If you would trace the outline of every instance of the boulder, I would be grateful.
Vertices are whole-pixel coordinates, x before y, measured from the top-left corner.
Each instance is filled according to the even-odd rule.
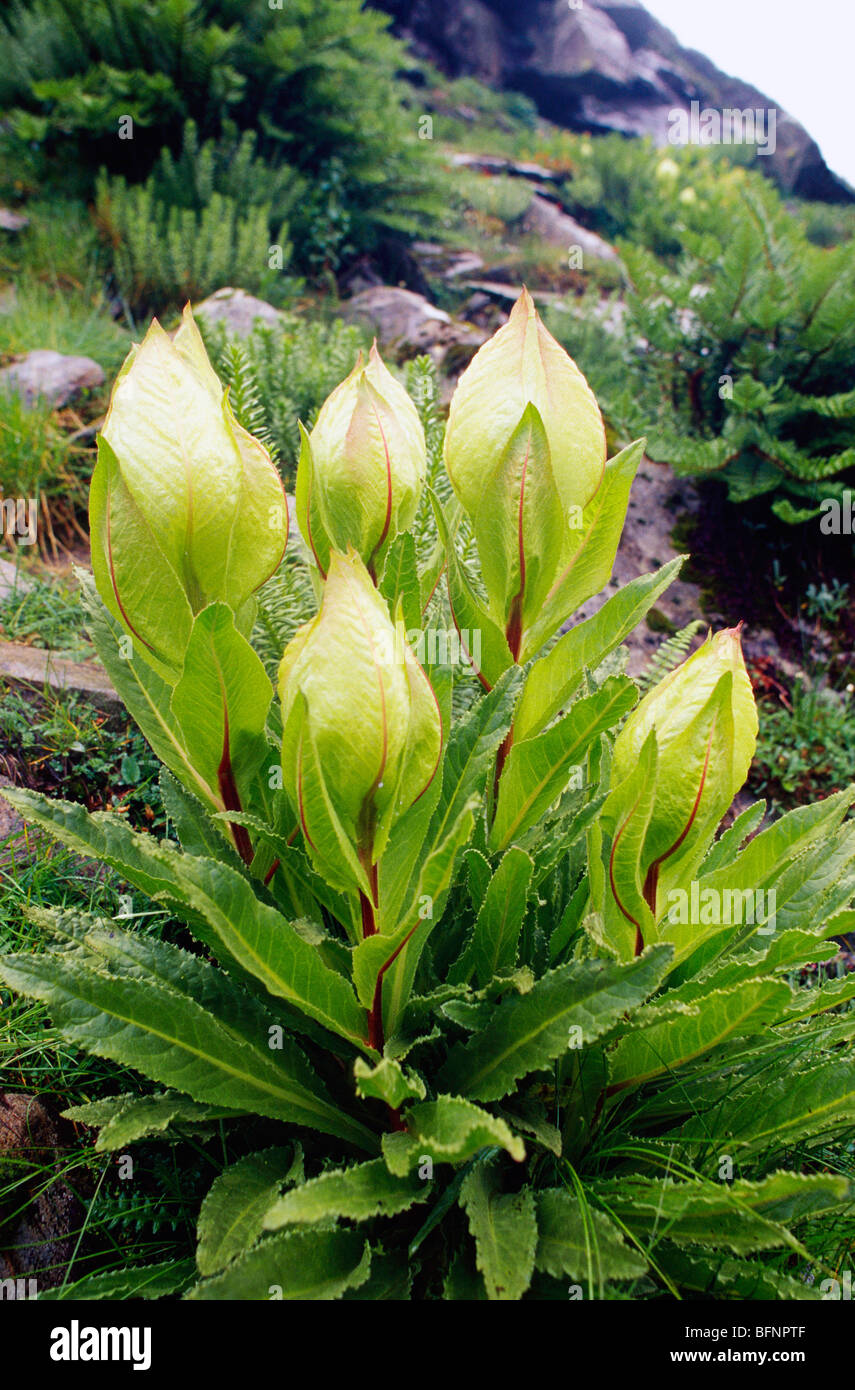
[[[274,327],[282,321],[282,314],[275,307],[239,288],[225,287],[218,290],[193,308],[194,316],[204,316],[210,323],[224,322],[229,333],[242,338],[247,337],[258,320],[266,326]]]
[[[550,244],[569,248],[575,246],[580,247],[584,257],[606,261],[619,261],[616,250],[597,234],[585,228],[553,202],[536,194],[524,216],[523,225],[524,230],[536,234]]]
[[[18,232],[25,229],[29,224],[29,218],[25,215],[16,213],[4,207],[0,207],[0,230],[11,232]]]
[[[19,360],[0,370],[0,387],[17,391],[28,405],[32,405],[39,397],[55,407],[62,406],[83,390],[101,386],[105,380],[105,373],[99,364],[89,357],[67,355],[48,349],[38,349],[29,352]]]
[[[393,15],[393,31],[410,43],[416,53],[455,77],[471,75],[494,87],[519,91],[528,96],[547,119],[571,129],[648,136],[664,145],[672,128],[668,119],[674,110],[688,111],[696,99],[702,108],[777,110],[776,150],[757,159],[757,166],[776,179],[784,190],[806,199],[855,202],[855,192],[830,171],[810,133],[759,90],[725,74],[700,53],[683,47],[673,33],[635,0],[588,0],[570,5],[567,0],[539,0],[524,4],[510,0],[372,0],[373,5]]]
[[[342,305],[342,316],[348,321],[362,324],[375,334],[381,344],[394,349],[403,360],[427,352],[438,362],[443,361],[453,352],[456,365],[467,355],[472,356],[486,336],[470,325],[453,322],[449,314],[430,303],[424,296],[405,289],[389,286],[380,286],[365,289]]]

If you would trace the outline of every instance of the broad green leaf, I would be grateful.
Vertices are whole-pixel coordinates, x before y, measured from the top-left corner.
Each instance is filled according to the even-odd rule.
[[[538,1237],[535,1261],[536,1268],[556,1278],[566,1276],[575,1281],[588,1281],[590,1289],[599,1288],[607,1281],[639,1278],[646,1272],[647,1264],[625,1241],[618,1228],[600,1211],[590,1208],[584,1212],[577,1196],[564,1188],[542,1190],[536,1194]]]
[[[379,1251],[372,1249],[370,1277],[366,1282],[345,1292],[343,1296],[345,1301],[409,1301],[411,1296],[411,1274],[406,1259],[397,1253]]]
[[[544,975],[527,995],[506,997],[496,1008],[490,1023],[465,1044],[454,1046],[439,1076],[439,1084],[481,1101],[497,1100],[512,1090],[519,1078],[545,1067],[572,1047],[593,1043],[627,1012],[641,1004],[661,983],[672,955],[669,946],[655,946],[629,965],[597,960],[575,961]]]
[[[171,1133],[182,1134],[196,1126],[209,1124],[216,1119],[233,1117],[240,1112],[198,1103],[175,1091],[149,1095],[128,1094],[73,1107],[63,1112],[64,1117],[100,1129],[94,1148],[96,1152],[115,1152],[143,1138]]]
[[[495,1167],[481,1162],[475,1166],[465,1179],[460,1192],[460,1205],[466,1210],[470,1231],[476,1243],[476,1264],[483,1276],[490,1301],[518,1301],[528,1288],[534,1268],[538,1231],[534,1197],[530,1189],[524,1187],[519,1193],[505,1194],[498,1190]]]
[[[644,897],[643,851],[656,796],[657,750],[655,736],[652,731],[643,747],[636,768],[607,797],[598,822],[592,826],[590,839],[592,884],[601,900],[592,904],[601,911],[603,938],[618,958],[625,961],[633,958],[640,943],[649,943],[654,935],[653,915]]]
[[[624,525],[631,486],[643,454],[644,440],[638,440],[608,462],[602,482],[583,514],[579,543],[544,603],[540,618],[525,635],[519,660],[523,665],[539,652],[545,643],[569,616],[608,583],[612,573],[617,548]]]
[[[485,988],[498,974],[507,974],[515,966],[519,937],[525,914],[534,865],[531,857],[515,846],[504,855],[489,883],[477,917],[471,942],[459,967],[455,969],[454,978],[468,981],[474,971],[478,987]]]
[[[200,800],[178,781],[164,766],[159,775],[159,785],[165,814],[173,824],[182,848],[189,854],[204,855],[217,859],[246,876],[248,870],[230,842],[227,824],[210,815]]]
[[[198,1101],[305,1125],[344,1138],[369,1151],[377,1146],[373,1134],[330,1102],[307,1060],[289,1038],[282,1038],[282,1047],[271,1051],[262,1008],[257,1010],[257,1036],[248,1035],[255,1004],[221,972],[176,947],[149,938],[142,943],[143,953],[158,964],[158,973],[143,969],[132,952],[136,944],[128,933],[128,961],[122,960],[123,934],[116,931],[99,940],[96,933],[89,933],[103,962],[97,966],[73,950],[0,956],[0,976],[9,987],[45,1003],[59,1032],[86,1051],[131,1066],[159,1084],[175,1087]],[[216,1014],[200,1000],[215,1004]]]
[[[276,1230],[283,1226],[295,1224],[312,1224],[330,1218],[344,1218],[356,1222],[379,1216],[392,1216],[428,1199],[431,1193],[431,1185],[416,1178],[393,1176],[382,1158],[343,1169],[326,1172],[286,1193],[269,1207],[264,1215],[263,1224],[266,1230]]]
[[[651,1025],[621,1041],[609,1055],[611,1088],[640,1085],[654,1077],[672,1071],[690,1061],[709,1053],[733,1037],[756,1033],[785,1013],[793,993],[786,982],[771,980],[749,980],[731,988],[712,991],[700,997],[698,1013],[674,1017]]]
[[[379,587],[389,606],[390,612],[394,615],[400,601],[402,607],[404,621],[408,634],[421,628],[421,600],[415,541],[411,533],[406,531],[399,534],[392,543],[386,555],[383,574]]]
[[[71,1283],[40,1291],[37,1296],[39,1301],[91,1301],[98,1300],[121,1301],[132,1299],[154,1300],[180,1293],[191,1284],[196,1274],[192,1259],[174,1261],[170,1260],[151,1265],[130,1266],[126,1268],[88,1276]]]
[[[368,1007],[373,1000],[378,979],[384,971],[384,1015],[388,1034],[405,1005],[419,952],[439,917],[453,877],[459,851],[471,835],[474,812],[474,798],[472,803],[464,805],[456,821],[444,829],[444,838],[436,843],[423,861],[410,908],[392,932],[382,931],[362,940],[353,952],[353,980],[360,1000]],[[411,969],[405,972],[396,969],[398,961],[412,943],[415,953]]]
[[[563,718],[544,732],[524,742],[513,742],[500,782],[497,812],[490,836],[491,849],[498,850],[505,848],[539,820],[565,789],[571,768],[583,764],[589,748],[597,736],[615,725],[637,701],[637,686],[626,677],[611,677],[596,694],[578,700]]]
[[[464,568],[455,550],[454,541],[439,498],[431,492],[430,497],[440,538],[445,548],[449,599],[454,624],[468,655],[473,655],[463,635],[480,634],[481,653],[479,674],[488,689],[495,688],[502,674],[513,665],[513,658],[504,632],[489,614],[474,592]]]
[[[355,1231],[335,1230],[295,1230],[276,1235],[264,1240],[222,1273],[198,1285],[185,1296],[193,1300],[238,1301],[329,1301],[339,1299],[346,1290],[363,1284],[369,1278],[371,1258],[367,1244]]]
[[[393,1110],[397,1110],[409,1099],[425,1100],[426,1091],[424,1083],[416,1073],[407,1073],[397,1061],[384,1057],[374,1067],[362,1058],[357,1058],[354,1068],[357,1094],[363,1099],[370,1098],[382,1100]]]
[[[177,779],[206,804],[215,804],[218,788],[206,780],[193,763],[183,743],[178,724],[170,709],[172,685],[136,653],[126,654],[127,637],[122,627],[104,606],[89,575],[77,572],[88,617],[87,627],[101,662],[127,709],[156,754]]]
[[[412,1105],[406,1112],[406,1132],[386,1133],[382,1140],[383,1155],[390,1172],[398,1177],[405,1177],[427,1157],[438,1163],[462,1164],[486,1147],[504,1148],[516,1162],[525,1158],[525,1149],[521,1139],[513,1134],[505,1122],[461,1097],[440,1095],[435,1101]]]
[[[757,1182],[739,1179],[729,1184],[647,1179],[631,1176],[591,1182],[590,1189],[592,1197],[640,1238],[728,1248],[739,1255],[779,1247],[802,1249],[785,1225],[842,1206],[851,1192],[847,1179],[826,1174],[812,1176],[780,1171]]]
[[[230,1166],[214,1181],[201,1206],[197,1227],[198,1242],[196,1255],[197,1267],[203,1276],[217,1273],[253,1246],[263,1233],[265,1215],[274,1203],[285,1183],[296,1178],[294,1149],[273,1148],[246,1156]]]
[[[796,1142],[838,1130],[855,1122],[855,1064],[842,1054],[807,1070],[769,1078],[761,1076],[759,1080],[735,1089],[731,1097],[723,1100],[716,1109],[716,1127],[731,1151],[738,1149],[739,1153],[787,1150]],[[708,1127],[701,1116],[686,1121],[679,1131],[679,1142],[709,1142]]]
[[[541,732],[561,711],[579,689],[586,669],[593,670],[632,632],[661,594],[676,578],[686,557],[678,556],[654,573],[637,577],[609,598],[593,616],[564,633],[547,655],[535,662],[528,673],[514,719],[515,735],[521,742]]]
[[[11,793],[22,814],[51,833],[71,848],[109,864],[151,897],[172,903],[198,935],[200,920],[211,929],[202,938],[216,950],[222,944],[227,958],[264,984],[268,990],[359,1047],[364,1047],[368,1024],[347,980],[324,964],[314,947],[302,938],[278,911],[256,897],[256,889],[239,873],[209,859],[182,854],[167,842],[156,842],[148,834],[134,833],[119,817],[108,813],[89,814],[80,806],[18,789]]]
[[[218,793],[212,810],[250,810],[257,795],[255,782],[265,763],[276,761],[265,735],[267,715],[273,696],[273,688],[262,663],[246,639],[236,630],[233,612],[225,603],[212,604],[196,616],[185,655],[183,672],[172,694],[171,709],[190,760],[209,786],[216,786]]]
[[[804,1280],[779,1273],[762,1262],[745,1259],[723,1259],[718,1255],[712,1256],[659,1246],[656,1252],[656,1264],[680,1287],[697,1291],[709,1299],[727,1299],[751,1302],[771,1300],[818,1300],[823,1297],[818,1286],[807,1284]]]
[[[161,543],[158,530],[138,504],[124,478],[119,460],[103,433],[97,439],[97,462],[91,479],[89,502],[92,565],[95,581],[114,619],[125,627],[134,645],[135,659],[144,659],[170,684],[180,675],[181,657],[189,638],[193,615],[181,577]]]

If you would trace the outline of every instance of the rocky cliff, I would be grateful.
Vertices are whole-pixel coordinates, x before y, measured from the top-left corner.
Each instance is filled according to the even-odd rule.
[[[415,53],[430,60],[451,76],[472,75],[493,86],[518,90],[530,96],[544,117],[568,128],[651,136],[657,143],[666,144],[674,110],[690,112],[694,101],[703,109],[771,109],[775,102],[748,84],[724,74],[700,53],[681,47],[675,36],[636,0],[588,0],[573,9],[566,0],[370,0],[373,5],[393,15],[393,29],[410,44]],[[855,193],[829,170],[815,141],[798,122],[777,109],[775,151],[758,159],[786,190],[806,198],[837,202],[855,200]]]

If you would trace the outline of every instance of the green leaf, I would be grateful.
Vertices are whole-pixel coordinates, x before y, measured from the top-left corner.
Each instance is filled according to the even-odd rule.
[[[591,1196],[611,1214],[620,1219],[637,1237],[727,1248],[738,1254],[780,1247],[802,1250],[784,1223],[792,1223],[840,1206],[850,1195],[850,1185],[845,1178],[825,1174],[812,1176],[780,1171],[757,1182],[738,1180],[729,1184],[647,1179],[629,1176],[590,1183]]]
[[[273,688],[262,663],[246,639],[236,629],[233,611],[224,603],[211,604],[196,616],[185,655],[183,672],[172,694],[171,707],[183,744],[192,763],[208,785],[218,788],[211,809],[250,810],[256,795],[255,782],[265,763],[274,757],[265,735],[267,715],[273,696]]]
[[[184,745],[177,721],[171,712],[170,705],[173,686],[137,654],[125,655],[128,639],[122,627],[104,606],[90,577],[78,570],[77,575],[88,617],[87,627],[101,662],[128,711],[158,757],[183,785],[206,804],[215,804],[218,787],[208,781],[194,765]]]
[[[654,935],[653,916],[644,897],[642,856],[656,796],[657,748],[655,733],[651,731],[642,749],[636,767],[607,797],[598,822],[592,826],[590,837],[589,871],[596,896],[592,904],[602,912],[602,934],[610,949],[622,960],[633,959],[639,942],[648,944]]]
[[[525,1157],[525,1149],[521,1139],[513,1134],[506,1123],[471,1102],[456,1096],[441,1095],[434,1101],[413,1105],[406,1113],[406,1133],[386,1133],[382,1140],[383,1155],[390,1172],[399,1177],[405,1177],[427,1157],[438,1163],[463,1164],[485,1146],[504,1148],[517,1163]]]
[[[362,1058],[357,1058],[354,1068],[357,1094],[363,1099],[370,1098],[382,1100],[393,1110],[398,1110],[407,1099],[424,1100],[426,1093],[424,1082],[414,1073],[407,1073],[397,1061],[384,1057],[374,1067]]]
[[[328,1171],[285,1194],[265,1212],[263,1223],[266,1230],[275,1230],[289,1224],[309,1224],[340,1217],[355,1221],[366,1220],[378,1216],[392,1216],[428,1199],[431,1192],[430,1183],[409,1177],[397,1177],[391,1174],[382,1158],[340,1170]]]
[[[696,1058],[706,1055],[733,1037],[757,1033],[780,1017],[792,999],[792,992],[787,982],[770,980],[749,980],[732,988],[710,991],[698,999],[698,1012],[655,1022],[621,1041],[610,1055],[609,1064],[611,1088],[641,1085],[652,1078],[671,1071]],[[665,1003],[672,1002],[670,992],[665,997]]]
[[[656,1253],[656,1263],[679,1287],[697,1291],[709,1299],[727,1299],[753,1302],[769,1300],[820,1300],[823,1296],[818,1287],[777,1272],[759,1261],[716,1257],[659,1246]]]
[[[382,1251],[371,1250],[371,1270],[369,1279],[364,1283],[347,1291],[343,1296],[345,1301],[409,1301],[411,1296],[411,1274],[406,1260],[396,1253],[386,1253]]]
[[[598,735],[613,727],[636,703],[638,694],[634,682],[623,676],[609,678],[595,694],[578,700],[564,717],[543,733],[523,742],[513,742],[500,782],[497,812],[490,836],[490,847],[495,850],[502,850],[538,821],[565,789],[571,768],[582,764],[591,745]]]
[[[135,1266],[85,1277],[75,1282],[38,1292],[38,1301],[95,1300],[122,1301],[132,1299],[154,1300],[181,1292],[192,1282],[195,1272],[192,1259],[175,1261],[169,1260],[157,1264]]]
[[[469,1227],[476,1244],[476,1264],[484,1278],[488,1298],[492,1301],[518,1301],[528,1288],[534,1268],[538,1232],[534,1196],[528,1187],[515,1194],[504,1194],[498,1191],[495,1167],[481,1162],[468,1174],[461,1188],[460,1203],[467,1213]]]
[[[248,1155],[230,1166],[214,1181],[201,1206],[197,1228],[198,1243],[196,1255],[197,1267],[203,1276],[217,1273],[254,1245],[263,1233],[265,1217],[286,1182],[296,1179],[294,1149],[275,1148]],[[296,1162],[301,1168],[301,1157]]]
[[[731,1098],[720,1101],[716,1109],[716,1128],[730,1148],[738,1148],[740,1153],[788,1150],[796,1142],[828,1133],[855,1122],[855,1063],[841,1055],[810,1069],[770,1079],[766,1077],[737,1089]],[[687,1121],[679,1130],[680,1142],[708,1142],[708,1127],[701,1116]]]
[[[201,802],[164,767],[160,770],[159,785],[165,814],[173,824],[182,848],[189,854],[207,856],[218,860],[246,876],[247,868],[241,860],[229,838],[227,825],[210,815]]]
[[[515,735],[521,741],[532,738],[548,725],[578,691],[586,669],[593,670],[632,632],[661,594],[676,578],[686,557],[678,556],[653,574],[639,576],[618,591],[591,617],[563,634],[548,654],[534,663],[528,673],[514,719]]]
[[[481,646],[480,673],[488,688],[495,688],[502,674],[513,666],[513,658],[505,634],[475,595],[465,570],[457,555],[452,535],[439,498],[431,492],[430,497],[440,538],[445,547],[447,568],[449,599],[456,629],[460,634],[480,632]]]
[[[23,814],[78,852],[95,857],[121,871],[126,878],[151,897],[172,903],[207,944],[224,948],[226,958],[263,983],[267,989],[359,1047],[366,1046],[367,1022],[347,980],[324,964],[315,948],[274,908],[258,899],[254,886],[239,873],[213,860],[179,853],[169,842],[156,842],[150,835],[134,833],[119,817],[108,813],[88,814],[83,807],[19,789],[9,790]],[[200,921],[212,930],[199,932]]]
[[[282,1038],[282,1049],[270,1050],[265,1012],[215,968],[171,945],[115,931],[88,933],[86,940],[100,965],[73,950],[0,956],[0,976],[9,987],[48,1004],[55,1027],[68,1039],[90,1053],[130,1065],[154,1081],[183,1091],[195,1100],[240,1111],[255,1113],[322,1130],[371,1150],[377,1145],[367,1128],[348,1117],[329,1101],[308,1062],[290,1038]]]
[[[627,1012],[641,1004],[660,984],[670,963],[671,947],[657,945],[629,964],[592,960],[574,961],[543,976],[528,994],[508,996],[497,1006],[487,1027],[467,1042],[453,1048],[439,1076],[439,1084],[482,1101],[496,1100],[512,1090],[519,1078],[547,1066],[571,1046],[593,1043]]]
[[[238,1301],[267,1300],[330,1301],[340,1298],[347,1289],[358,1287],[369,1278],[371,1259],[369,1247],[357,1232],[341,1230],[295,1230],[265,1239],[223,1273],[196,1286],[186,1297],[195,1300]]]
[[[607,584],[612,574],[617,548],[624,525],[631,486],[643,454],[644,441],[639,439],[607,463],[603,481],[591,501],[584,509],[579,544],[543,605],[541,617],[524,636],[524,643],[519,660],[524,664],[539,652],[543,645],[571,614]]]
[[[468,980],[474,970],[478,987],[485,988],[496,975],[509,973],[515,965],[519,938],[524,918],[534,866],[531,856],[515,846],[504,855],[489,884],[477,918],[471,943],[466,953],[463,971],[455,970],[455,978]]]
[[[96,1152],[115,1152],[143,1138],[174,1133],[181,1134],[195,1126],[208,1124],[221,1118],[231,1118],[241,1112],[198,1103],[176,1091],[149,1095],[127,1094],[73,1107],[63,1112],[64,1117],[100,1129],[95,1145]]]
[[[638,1278],[646,1273],[647,1264],[625,1241],[618,1228],[601,1212],[589,1207],[584,1213],[576,1195],[562,1188],[546,1190],[536,1193],[538,1240],[535,1260],[536,1268],[556,1278],[566,1276],[575,1281],[588,1281],[590,1288],[601,1288],[606,1281]]]
[[[390,611],[394,616],[399,602],[402,606],[405,627],[408,633],[421,629],[421,604],[415,540],[411,532],[402,532],[393,541],[387,552],[382,579],[379,587],[381,593],[388,603]]]

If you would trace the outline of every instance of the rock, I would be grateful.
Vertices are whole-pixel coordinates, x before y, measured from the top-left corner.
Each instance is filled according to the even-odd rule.
[[[472,75],[491,86],[524,92],[547,119],[570,129],[650,136],[657,144],[665,144],[672,127],[669,117],[676,110],[690,111],[694,100],[701,108],[776,111],[776,149],[757,159],[757,166],[777,179],[784,191],[807,199],[846,203],[855,202],[855,192],[829,170],[816,143],[802,126],[757,89],[723,73],[701,54],[682,47],[675,35],[635,0],[588,0],[570,5],[567,0],[546,0],[525,4],[502,0],[373,0],[374,5],[393,15],[393,31],[409,42],[417,54],[453,77]],[[481,158],[469,165],[487,172],[513,172]]]
[[[412,251],[428,274],[451,280],[464,275],[473,275],[484,268],[484,261],[477,253],[464,250],[457,250],[435,243],[417,241],[412,244]]]
[[[16,643],[0,641],[0,677],[42,688],[47,685],[54,689],[75,689],[100,705],[108,708],[121,707],[119,696],[101,667],[87,662],[76,662],[60,657],[48,650]]]
[[[29,352],[18,361],[0,370],[0,386],[17,391],[28,405],[32,405],[39,397],[55,407],[62,406],[82,390],[97,388],[105,382],[105,373],[98,363],[89,357],[65,355],[50,349],[38,349]]]
[[[194,315],[206,317],[209,323],[225,322],[228,332],[243,339],[248,336],[256,322],[260,321],[266,326],[274,327],[282,321],[282,314],[270,304],[239,288],[223,287],[192,308]]]
[[[523,229],[537,235],[550,244],[570,248],[578,245],[584,258],[617,262],[619,258],[615,249],[596,233],[585,228],[553,202],[535,193],[523,220]]]
[[[486,155],[464,152],[457,152],[452,155],[452,164],[456,167],[463,167],[482,174],[495,176],[501,174],[544,183],[554,183],[560,181],[562,176],[543,166],[534,163],[517,161],[499,156]]]
[[[10,561],[0,559],[0,600],[15,592],[22,593],[32,586],[32,581],[26,577],[22,570]]]
[[[469,325],[454,322],[449,314],[430,303],[424,296],[405,289],[389,286],[365,289],[342,305],[342,315],[347,321],[361,323],[375,333],[381,344],[395,348],[402,359],[426,353],[443,362],[453,356],[456,368],[470,358],[485,339],[485,334]]]
[[[77,1250],[84,1213],[83,1199],[91,1192],[91,1179],[84,1169],[76,1169],[73,1183],[58,1175],[46,1183],[46,1172],[60,1167],[75,1135],[71,1126],[35,1095],[0,1091],[0,1168],[12,1167],[19,1187],[12,1209],[18,1209],[0,1233],[0,1279],[27,1281],[23,1296],[30,1295],[30,1281],[34,1279],[37,1290],[55,1287],[64,1281],[69,1263]],[[30,1185],[30,1202],[25,1205],[26,1185]],[[3,1295],[8,1297],[8,1283]]]
[[[30,219],[25,215],[16,213],[4,207],[0,207],[0,229],[10,232],[18,232],[25,229],[29,224]]]

